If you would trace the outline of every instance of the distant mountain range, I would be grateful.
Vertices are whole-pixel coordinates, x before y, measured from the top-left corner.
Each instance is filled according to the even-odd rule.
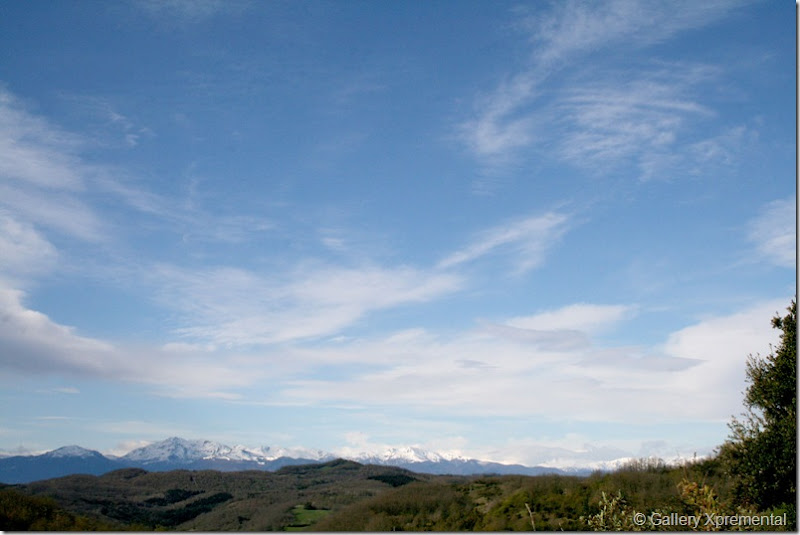
[[[132,451],[122,457],[106,456],[96,451],[76,446],[67,446],[39,455],[16,455],[0,457],[0,482],[9,484],[22,483],[74,474],[100,475],[121,468],[140,468],[150,471],[167,471],[176,469],[233,471],[254,470],[273,471],[285,466],[328,462],[339,456],[319,450],[262,447],[254,449],[241,446],[229,446],[206,440],[189,440],[173,437]],[[358,463],[401,467],[418,473],[464,475],[483,474],[506,474],[535,475],[550,473],[587,475],[591,470],[562,470],[550,467],[531,467],[520,465],[510,465],[446,455],[413,447],[389,449],[380,454],[362,454],[347,457]]]

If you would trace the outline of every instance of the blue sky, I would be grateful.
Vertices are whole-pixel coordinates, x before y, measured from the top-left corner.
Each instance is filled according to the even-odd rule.
[[[251,445],[305,446],[347,452],[413,445],[486,459],[534,464],[560,459],[578,463],[628,456],[705,454],[724,441],[731,416],[741,412],[747,354],[767,353],[778,337],[769,322],[796,294],[795,7],[784,2],[248,2],[172,1],[4,3],[0,7],[0,397],[0,449],[38,451],[72,443],[116,453],[172,435]]]

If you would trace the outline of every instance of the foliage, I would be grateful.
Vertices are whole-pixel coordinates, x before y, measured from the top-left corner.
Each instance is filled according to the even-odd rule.
[[[369,477],[369,479],[380,481],[387,484],[391,485],[393,487],[399,487],[417,480],[416,478],[409,476],[405,474],[381,474],[373,476]]]
[[[27,496],[12,489],[5,488],[0,491],[0,530],[7,531],[108,531],[115,528],[110,524],[67,511],[61,507],[52,498]]]
[[[183,501],[193,496],[201,493],[201,491],[194,491],[183,489],[170,489],[165,492],[163,497],[155,497],[144,500],[146,504],[165,506]]]
[[[393,467],[366,466],[347,461],[334,462],[282,469],[275,472],[257,471],[231,472],[177,470],[169,472],[146,472],[142,470],[117,470],[101,476],[77,475],[40,481],[16,487],[23,494],[50,497],[62,507],[74,513],[96,517],[111,525],[127,526],[134,525],[142,530],[157,529],[209,531],[272,531],[285,529],[299,521],[291,509],[298,504],[306,504],[300,523],[313,525],[323,514],[392,490],[391,483],[410,479],[425,481],[434,477]]]
[[[747,376],[749,384],[744,400],[747,411],[743,420],[734,419],[730,426],[733,436],[721,447],[720,454],[736,482],[734,491],[737,502],[743,506],[754,506],[763,511],[778,507],[786,509],[790,516],[792,525],[796,527],[796,489],[797,469],[796,465],[797,445],[796,439],[797,397],[796,342],[797,338],[796,321],[796,301],[792,302],[785,317],[775,316],[772,321],[773,327],[782,330],[779,346],[765,358],[750,356],[747,363]]]
[[[623,497],[621,491],[618,491],[617,495],[610,498],[602,491],[600,503],[600,511],[585,520],[588,527],[594,531],[642,531],[643,527],[633,521],[635,511],[629,506]]]

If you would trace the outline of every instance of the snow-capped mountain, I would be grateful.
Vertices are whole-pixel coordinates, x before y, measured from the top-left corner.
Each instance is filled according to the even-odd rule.
[[[452,454],[435,452],[412,446],[396,448],[388,448],[380,452],[341,453],[337,454],[317,449],[265,446],[254,448],[241,445],[230,446],[207,440],[189,440],[177,437],[172,437],[165,440],[138,448],[121,457],[125,461],[148,464],[168,462],[175,463],[189,463],[205,460],[219,460],[264,463],[283,458],[300,459],[323,462],[339,457],[366,464],[395,465],[399,463],[436,463],[450,461],[467,461],[468,459]]]
[[[71,446],[66,446],[44,453],[43,455],[49,458],[64,458],[68,457],[75,458],[92,458],[103,455],[98,452],[93,450],[89,450],[76,445],[69,445]]]
[[[266,459],[273,460],[281,458],[298,458],[309,459],[321,462],[332,460],[338,456],[318,449],[300,448],[288,448],[264,446],[259,450]]]
[[[448,461],[466,461],[467,459],[453,454],[439,453],[412,446],[397,448],[388,448],[379,453],[373,453],[363,452],[352,456],[346,455],[343,457],[365,464],[394,465],[401,463],[436,463]]]
[[[546,473],[586,475],[596,470],[611,471],[624,467],[632,462],[679,464],[687,459],[636,459],[628,457],[601,461],[584,459],[579,464],[574,457],[554,456],[551,461],[537,466],[527,466],[472,459],[455,454],[430,451],[414,446],[391,448],[376,452],[360,452],[342,451],[335,454],[315,449],[263,446],[254,448],[240,445],[230,446],[207,440],[188,440],[176,436],[131,451],[122,457],[105,456],[98,452],[78,446],[66,446],[40,455],[15,455],[0,457],[0,483],[21,483],[79,473],[99,475],[120,468],[136,467],[151,471],[164,471],[177,469],[234,471],[247,470],[277,470],[285,466],[318,463],[343,458],[365,464],[390,465],[421,473],[463,475],[501,474],[536,475]]]
[[[322,461],[334,459],[333,455],[322,451],[300,448],[291,449],[265,446],[260,448],[250,448],[242,445],[230,446],[206,440],[189,440],[176,437],[172,437],[163,441],[154,443],[134,450],[120,458],[126,461],[145,464],[160,463],[192,463],[200,461],[229,461],[264,464],[283,458],[300,459],[311,461]]]
[[[252,469],[273,470],[289,464],[325,462],[339,457],[365,464],[396,466],[419,472],[437,474],[512,474],[534,475],[544,473],[557,473],[562,470],[552,467],[528,467],[520,465],[511,465],[465,458],[454,454],[435,452],[412,446],[386,449],[379,452],[339,452],[335,454],[319,450],[300,448],[291,449],[265,446],[258,448],[249,448],[245,446],[229,446],[206,440],[188,440],[175,437],[134,450],[120,459],[150,470],[164,470],[173,468],[214,469],[226,471]]]
[[[143,468],[149,471],[165,471],[177,469],[204,470],[209,469],[223,471],[258,470],[274,471],[288,465],[307,464],[332,460],[336,456],[321,451],[301,448],[291,449],[266,447],[250,448],[243,446],[230,446],[206,440],[189,440],[177,437],[170,438],[136,449],[120,457],[103,455],[99,452],[76,446],[67,446],[39,455],[13,455],[0,457],[0,483],[24,483],[72,474],[86,474],[99,475],[116,469],[134,467]]]
[[[190,462],[208,459],[247,461],[258,461],[259,456],[243,447],[232,448],[225,445],[206,440],[189,440],[176,437],[172,437],[163,441],[155,443],[133,450],[121,458],[127,461],[147,463],[164,462]]]
[[[117,460],[108,458],[96,451],[87,449],[77,446],[66,446],[46,453],[34,455],[13,455],[0,458],[0,482],[7,483],[25,483],[37,480],[46,479],[74,474],[88,474],[99,475],[122,467]]]
[[[415,447],[403,447],[399,448],[390,448],[378,453],[369,453],[365,452],[354,455],[341,455],[341,457],[364,464],[369,464],[395,466],[422,473],[460,475],[487,474],[504,474],[537,475],[545,473],[562,473],[558,468],[548,467],[530,467],[516,464],[512,465],[482,460],[470,459],[456,454],[435,452]]]

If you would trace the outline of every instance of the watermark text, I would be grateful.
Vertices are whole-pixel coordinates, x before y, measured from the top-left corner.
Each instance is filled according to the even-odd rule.
[[[787,526],[787,515],[785,514],[724,515],[712,514],[690,515],[675,513],[663,513],[655,512],[647,514],[635,512],[632,519],[635,525],[657,528],[687,528],[696,530],[712,528],[719,529],[724,529],[736,527],[763,526]]]

